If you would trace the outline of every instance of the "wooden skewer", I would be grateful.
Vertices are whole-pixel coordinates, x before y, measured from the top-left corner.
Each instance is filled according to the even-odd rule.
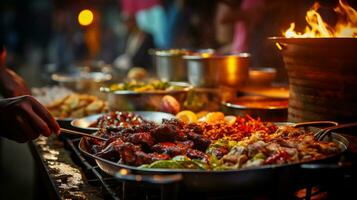
[[[102,141],[107,141],[108,139],[101,137],[85,133],[71,130],[63,128],[61,128],[61,132],[75,135],[79,135],[92,138],[95,139],[104,140]]]

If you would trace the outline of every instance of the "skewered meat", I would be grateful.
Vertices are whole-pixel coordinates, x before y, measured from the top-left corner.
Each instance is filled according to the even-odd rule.
[[[167,154],[173,157],[177,155],[185,155],[187,151],[188,147],[186,146],[180,145],[174,144],[176,143],[166,142],[163,142],[155,144],[152,148],[153,151],[158,153]]]
[[[113,141],[107,145],[106,146],[106,147],[96,154],[97,156],[105,158],[112,161],[118,161],[120,158],[119,150],[120,148],[124,143],[121,139],[115,139],[117,140]]]
[[[175,143],[179,146],[187,148],[193,148],[194,144],[194,142],[190,140],[185,140],[187,141],[176,141]]]
[[[146,153],[142,151],[140,147],[132,144],[132,143],[127,142],[121,145],[119,150],[121,157],[121,162],[125,164],[129,164],[134,166],[138,166],[144,164],[148,164],[158,160],[163,160],[170,159],[169,155],[155,153]]]
[[[204,151],[205,151],[210,144],[212,142],[208,139],[203,137],[203,135],[198,134],[194,132],[188,132],[187,134],[188,138],[192,140],[193,141],[195,146],[194,147],[199,150]]]
[[[188,132],[193,132],[201,135],[203,134],[203,130],[202,127],[197,124],[191,123],[189,124],[184,128],[188,130]]]
[[[137,166],[136,165],[137,158],[136,153],[137,152],[141,151],[141,150],[140,146],[135,145],[129,142],[125,142],[125,143],[120,145],[118,151],[119,149],[119,152],[121,159],[120,161],[123,163]]]
[[[134,133],[128,136],[126,140],[127,142],[131,142],[131,143],[139,145],[140,144],[145,146],[146,147],[151,147],[155,144],[154,140],[151,135],[150,133],[146,132],[140,132],[138,133]]]
[[[198,159],[206,162],[208,161],[208,157],[204,152],[194,149],[188,149],[187,152],[187,156],[192,159]]]
[[[167,124],[163,124],[155,128],[151,131],[151,134],[156,141],[158,142],[162,142],[167,141],[172,142],[176,140],[176,139],[180,137],[179,134],[179,133],[173,125]]]
[[[170,156],[166,154],[160,154],[155,152],[153,153],[149,153],[149,154],[142,151],[139,151],[135,153],[136,157],[135,166],[139,166],[145,164],[149,164],[155,161],[161,160],[165,160],[170,159]]]

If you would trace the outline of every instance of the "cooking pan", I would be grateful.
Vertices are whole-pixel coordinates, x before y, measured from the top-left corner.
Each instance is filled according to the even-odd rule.
[[[279,165],[269,165],[251,168],[246,168],[234,170],[220,171],[203,171],[187,169],[145,169],[123,164],[119,164],[94,155],[93,155],[89,149],[87,140],[84,136],[80,141],[79,148],[81,152],[95,160],[99,167],[101,169],[108,174],[112,175],[122,181],[133,181],[158,184],[180,183],[185,189],[192,190],[197,192],[202,191],[217,192],[237,190],[248,191],[254,188],[254,190],[261,189],[267,190],[267,189],[275,187],[281,179],[288,180],[294,182],[303,171],[310,168],[308,164],[314,164],[316,169],[316,163],[322,164],[326,162],[337,161],[344,152],[346,151],[349,144],[346,138],[337,133],[330,133],[332,134],[327,134],[323,140],[335,142],[340,148],[340,152],[323,159],[307,162]],[[314,127],[308,127],[305,129],[315,132],[319,131],[321,129]],[[291,125],[291,123],[279,123],[279,125]]]

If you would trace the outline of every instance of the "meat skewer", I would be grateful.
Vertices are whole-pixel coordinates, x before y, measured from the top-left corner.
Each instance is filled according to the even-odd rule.
[[[85,133],[71,130],[62,128],[60,129],[62,133],[65,133],[70,134],[83,136],[91,138],[100,140],[105,141],[109,140],[108,139],[101,137]]]

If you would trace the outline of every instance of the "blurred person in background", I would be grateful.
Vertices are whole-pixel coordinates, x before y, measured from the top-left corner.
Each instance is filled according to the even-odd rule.
[[[283,62],[279,53],[273,42],[269,41],[268,37],[277,36],[281,36],[284,27],[288,28],[291,21],[299,22],[304,20],[305,13],[311,2],[307,0],[303,1],[293,0],[294,1],[273,0],[269,1],[265,0],[218,0],[218,4],[215,17],[216,39],[220,45],[219,50],[222,53],[237,53],[246,52],[251,54],[251,66],[256,68],[267,67],[272,67],[277,69],[277,81],[282,82],[287,82],[287,77]]]
[[[229,34],[226,32],[233,31],[233,35],[228,35],[228,37],[233,37],[233,39],[229,51],[233,53],[248,52],[249,50],[249,46],[252,40],[253,31],[257,31],[257,27],[262,19],[264,13],[265,5],[264,6],[265,0],[221,0],[218,5],[217,13],[216,18],[216,23],[223,26],[218,28],[225,28],[229,29],[221,33],[224,34]],[[226,26],[222,27],[227,24],[232,25],[231,30]],[[218,34],[219,41],[225,38]]]
[[[140,29],[137,23],[136,17],[134,13],[123,12],[122,17],[124,23],[126,28],[127,32],[125,39],[125,46],[120,50],[121,54],[115,59],[113,65],[117,68],[121,70],[126,71],[133,67],[140,67],[145,69],[148,71],[152,71],[152,59],[149,54],[149,50],[155,48],[154,41],[152,35]]]

